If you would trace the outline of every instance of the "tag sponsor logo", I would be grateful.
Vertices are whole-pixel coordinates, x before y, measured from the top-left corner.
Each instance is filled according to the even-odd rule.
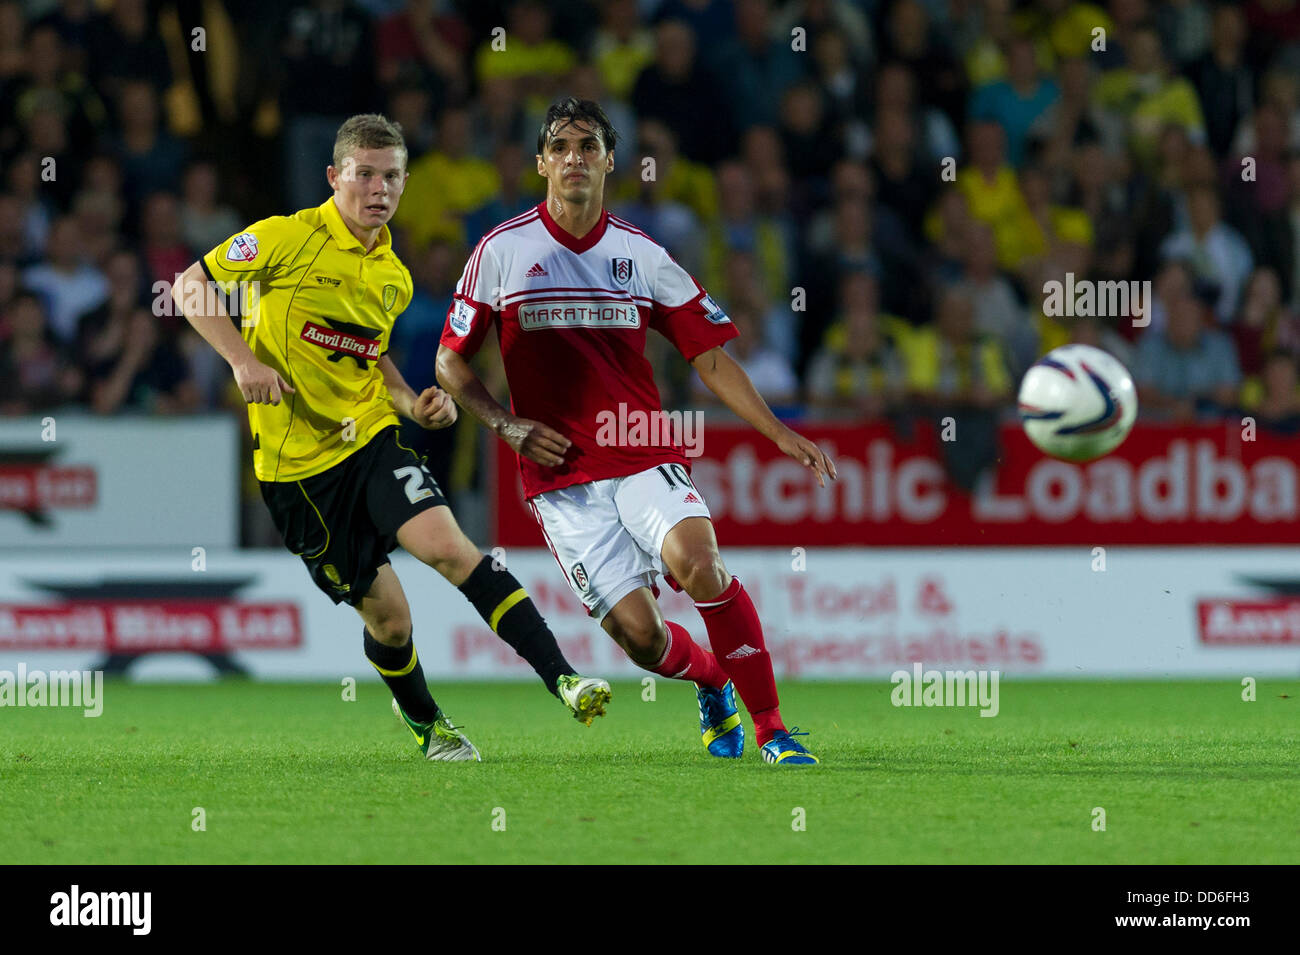
[[[625,328],[634,329],[640,327],[641,317],[636,305],[630,302],[611,302],[605,303],[570,301],[530,302],[518,307],[518,319],[520,327],[527,331],[551,328]]]
[[[1300,599],[1275,598],[1254,600],[1223,599],[1198,601],[1197,608],[1199,639],[1202,644],[1213,646],[1300,646]]]
[[[326,328],[311,322],[306,322],[300,335],[301,339],[333,351],[363,359],[376,360],[380,357],[380,342],[376,339],[368,339],[345,332]]]

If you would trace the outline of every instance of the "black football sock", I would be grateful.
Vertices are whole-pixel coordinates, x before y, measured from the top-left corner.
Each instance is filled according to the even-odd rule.
[[[364,651],[366,657],[379,673],[406,715],[417,722],[428,723],[437,718],[438,708],[430,692],[416,654],[414,643],[411,638],[403,647],[394,647],[380,643],[369,633],[368,629],[363,628]]]
[[[553,634],[518,580],[505,567],[494,571],[492,558],[485,556],[467,579],[459,588],[495,633],[532,666],[551,693],[558,696],[556,684],[558,676],[577,673],[560,651]]]

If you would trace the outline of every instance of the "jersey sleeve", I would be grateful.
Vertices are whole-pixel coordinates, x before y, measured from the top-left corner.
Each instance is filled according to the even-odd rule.
[[[290,224],[295,221],[287,217],[280,216],[261,220],[232,236],[204,255],[200,261],[205,272],[210,280],[224,283],[271,278],[292,256],[295,231]]]
[[[654,277],[651,327],[658,331],[689,361],[701,354],[738,336],[739,332],[724,311],[686,271],[671,258],[667,251],[660,248],[659,264]]]
[[[472,358],[480,348],[496,312],[493,305],[499,302],[501,270],[494,251],[489,247],[485,237],[478,245],[469,259],[458,283],[446,317],[440,343],[466,358]]]

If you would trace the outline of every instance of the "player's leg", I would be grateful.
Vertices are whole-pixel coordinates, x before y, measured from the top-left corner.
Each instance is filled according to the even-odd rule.
[[[710,754],[718,757],[737,758],[744,754],[744,731],[737,708],[734,687],[712,653],[701,648],[681,625],[664,619],[651,591],[642,585],[622,598],[601,621],[603,627],[633,661],[645,669],[668,678],[692,681],[696,686],[702,742]]]
[[[397,531],[397,540],[406,551],[433,568],[462,592],[491,629],[533,667],[548,689],[567,704],[577,719],[589,725],[594,717],[602,715],[611,695],[607,681],[578,675],[560,650],[553,634],[525,589],[503,564],[483,555],[460,529],[448,506],[428,508],[405,522]]]
[[[397,577],[389,564],[383,564],[377,568],[373,582],[364,597],[353,605],[364,622],[363,638],[365,655],[393,694],[393,710],[403,721],[428,759],[449,761],[480,760],[479,753],[470,741],[451,724],[430,693],[413,641],[409,607]]]
[[[380,436],[379,457],[371,470],[366,492],[366,505],[375,524],[392,542],[439,572],[462,592],[493,631],[534,668],[548,690],[566,704],[577,720],[589,726],[595,716],[601,716],[612,695],[607,681],[578,675],[565,658],[547,624],[518,580],[499,562],[483,555],[461,530],[435,481],[414,452],[402,446],[395,429]]]
[[[754,722],[756,736],[766,761],[794,765],[818,762],[786,729],[781,717],[775,677],[757,611],[740,581],[728,573],[719,554],[711,520],[705,517],[688,517],[675,524],[663,538],[662,562],[683,590],[694,600],[704,622],[710,643],[721,665],[736,686]]]
[[[446,722],[428,690],[412,641],[409,608],[387,559],[388,543],[378,533],[365,510],[363,490],[374,450],[369,443],[343,461],[318,475],[295,481],[261,483],[262,495],[287,548],[302,559],[315,583],[334,603],[346,603],[357,608],[366,624],[362,631],[365,656],[379,671],[393,693],[396,708],[410,714],[404,718],[426,755],[436,759],[478,758],[474,748],[446,723],[442,732],[423,732],[418,728]]]
[[[756,738],[770,762],[769,743],[782,750],[802,747],[791,739],[781,719],[775,678],[757,612],[740,582],[728,573],[720,557],[707,505],[681,465],[662,465],[623,479],[616,496],[620,519],[647,552],[656,555],[658,568],[669,574],[669,583],[686,591],[697,604],[718,663],[734,684],[754,721]],[[793,762],[812,762],[816,759],[808,755]],[[780,761],[794,760],[787,752]]]

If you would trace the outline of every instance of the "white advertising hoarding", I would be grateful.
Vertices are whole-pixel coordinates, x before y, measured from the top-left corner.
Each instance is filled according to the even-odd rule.
[[[230,548],[238,545],[240,453],[238,423],[231,416],[143,417],[110,417],[60,413],[47,416],[0,419],[0,554],[44,549],[194,546]]]
[[[745,583],[760,613],[778,676],[821,679],[880,679],[915,662],[938,669],[996,669],[1007,675],[1098,678],[1293,676],[1300,672],[1300,554],[1289,548],[1169,549],[1110,548],[1102,556],[1085,549],[996,549],[933,550],[737,550],[724,553],[729,567]],[[147,678],[188,678],[215,673],[214,664],[270,679],[374,678],[361,653],[361,624],[355,612],[317,592],[300,562],[286,553],[266,551],[209,551],[200,571],[187,545],[173,551],[0,559],[0,668],[80,669],[132,660],[130,673]],[[426,567],[399,551],[392,556],[410,603],[421,660],[429,680],[531,678],[531,670],[488,629],[461,594]],[[534,598],[572,663],[584,672],[618,678],[642,676],[579,605],[547,551],[510,550],[505,561]],[[663,588],[664,612],[707,646],[706,630],[690,601]]]

